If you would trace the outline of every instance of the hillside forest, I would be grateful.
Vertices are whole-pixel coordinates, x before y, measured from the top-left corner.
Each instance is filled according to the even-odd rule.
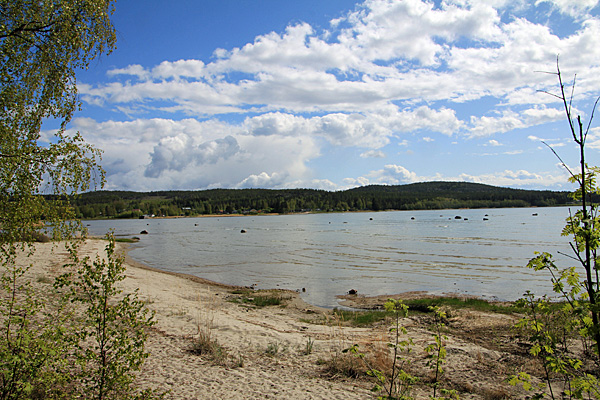
[[[527,190],[497,187],[483,184],[460,182],[427,182],[393,186],[372,185],[334,192],[312,189],[216,189],[196,191],[167,191],[145,192],[119,191],[96,191],[84,193],[70,200],[77,216],[82,219],[109,218],[137,218],[153,216],[160,217],[230,214],[252,214],[310,212],[327,212],[442,209],[475,208],[534,207],[566,205],[573,201],[567,192]]]

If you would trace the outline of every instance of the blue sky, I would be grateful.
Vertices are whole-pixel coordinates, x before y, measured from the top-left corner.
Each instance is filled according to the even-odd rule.
[[[541,91],[557,92],[556,76],[539,71],[555,72],[557,54],[565,81],[577,74],[575,104],[578,113],[587,119],[600,90],[600,21],[598,0],[452,0],[441,2],[414,0],[372,0],[361,2],[342,0],[210,0],[138,1],[117,1],[113,22],[117,31],[117,49],[77,76],[82,108],[69,127],[104,151],[102,164],[107,173],[106,189],[138,191],[221,188],[317,188],[335,191],[368,184],[399,184],[435,180],[469,181],[516,188],[570,190],[566,173],[542,140],[553,146],[569,166],[577,165],[577,149],[571,142],[561,103]],[[597,166],[600,147],[600,119],[596,118],[588,140],[588,162]]]

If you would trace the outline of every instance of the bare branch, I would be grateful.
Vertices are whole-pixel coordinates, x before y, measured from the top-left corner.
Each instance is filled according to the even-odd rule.
[[[595,111],[598,104],[600,100],[600,97],[598,97],[595,102],[589,119],[587,129],[586,127],[585,135],[587,136],[588,133],[590,129],[594,116]]]
[[[561,99],[563,103],[571,131],[573,138],[576,143],[581,144],[577,137],[572,118],[571,113],[571,106],[567,102],[567,101],[564,89],[564,85],[562,79],[562,77],[558,63],[558,56],[557,59],[557,75],[559,80],[559,84],[561,92]]]
[[[572,112],[572,104],[574,96],[574,92],[576,84],[576,73],[574,76],[572,85],[571,90],[571,95],[569,101],[569,108]]]
[[[548,144],[544,141],[540,141],[549,148],[559,160],[560,161],[562,166],[568,171],[571,176],[579,182],[579,180],[576,176],[569,168],[555,150]]]
[[[564,99],[560,96],[544,90],[538,90],[536,91],[542,93],[547,94],[556,98],[562,101]]]
[[[578,257],[573,256],[563,252],[559,251],[556,252],[561,255],[576,261],[581,262],[582,260]]]

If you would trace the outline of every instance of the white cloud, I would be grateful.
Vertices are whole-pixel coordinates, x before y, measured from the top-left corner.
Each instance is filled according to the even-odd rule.
[[[265,172],[261,172],[259,175],[252,174],[244,179],[239,183],[234,186],[237,188],[262,188],[279,187],[283,187],[285,180],[285,176],[282,175],[275,172],[270,175]]]
[[[492,2],[445,2],[439,7],[420,0],[397,1],[371,0],[344,18],[348,27],[325,39],[309,25],[304,23],[288,27],[282,35],[274,32],[259,36],[253,42],[239,48],[217,51],[219,58],[207,64],[199,60],[165,61],[152,68],[134,65],[109,71],[109,76],[132,75],[139,79],[134,82],[114,82],[99,86],[81,85],[82,98],[89,103],[139,103],[146,108],[200,115],[247,112],[249,107],[258,111],[317,112],[355,112],[376,111],[396,101],[420,102],[447,99],[463,102],[491,95],[505,98],[509,104],[553,102],[534,91],[555,86],[554,77],[536,72],[551,69],[560,53],[567,76],[574,70],[579,70],[582,87],[597,87],[600,51],[596,39],[600,34],[600,22],[590,19],[583,21],[579,31],[567,37],[559,37],[547,26],[519,18],[503,24]],[[435,128],[447,134],[456,131],[456,126],[446,126],[439,120]],[[456,45],[457,41],[465,38],[475,45]],[[437,108],[430,112],[453,113],[451,109]],[[238,79],[230,78],[230,72],[243,77]],[[444,62],[449,68],[438,68]],[[169,106],[152,102],[167,102]]]
[[[72,125],[104,151],[110,186],[115,188],[284,187],[311,185],[330,188],[338,185],[323,177],[315,178],[310,161],[336,152],[323,151],[340,146],[356,148],[361,158],[384,158],[382,148],[391,143],[407,147],[410,135],[427,142],[439,141],[439,134],[454,138],[453,152],[460,153],[465,138],[486,138],[488,146],[501,146],[495,135],[564,120],[564,113],[557,99],[539,91],[555,92],[557,76],[538,72],[555,70],[557,53],[561,58],[561,69],[566,78],[577,73],[576,102],[584,105],[598,94],[594,92],[600,85],[600,18],[588,15],[599,1],[539,0],[535,2],[500,0],[452,0],[437,2],[418,0],[369,0],[332,22],[329,31],[320,31],[306,23],[291,24],[282,32],[261,34],[238,48],[215,50],[212,60],[182,59],[144,66],[135,63],[110,69],[107,83],[79,83],[81,99],[91,107],[103,107],[130,120],[98,122],[91,119],[77,119]],[[404,183],[430,179],[398,165],[390,164],[358,178],[350,178],[342,184]],[[550,175],[508,170],[493,175],[465,175],[465,179],[543,185],[560,180]],[[540,17],[536,6],[548,7],[569,21],[569,29],[558,29],[553,15]],[[600,149],[600,134],[590,136],[589,149]],[[565,143],[550,138],[545,141],[559,147]],[[166,118],[141,119],[149,115],[160,115]],[[530,134],[529,140],[541,140]],[[404,153],[410,157],[416,149]],[[463,179],[462,175],[446,179]]]
[[[457,178],[464,181],[510,187],[564,187],[566,191],[570,187],[567,181],[567,174],[559,172],[542,174],[530,172],[525,170],[505,170],[501,172],[480,175],[462,174]]]
[[[591,149],[600,150],[600,127],[597,127],[590,129],[587,139],[586,143],[587,147]]]
[[[149,75],[148,71],[142,66],[138,64],[134,64],[128,66],[124,68],[116,68],[108,71],[107,74],[110,77],[121,75],[137,76],[136,77],[141,80],[146,79],[150,76]]]
[[[411,183],[417,182],[422,180],[422,178],[418,177],[416,173],[411,171],[400,165],[390,164],[386,164],[383,169],[371,172],[367,175],[367,179],[372,183],[393,185]]]
[[[374,150],[370,150],[360,154],[360,157],[363,158],[383,158],[387,157],[384,155],[386,154],[381,151]]]
[[[145,171],[145,176],[152,178],[157,178],[166,170],[180,171],[185,168],[191,167],[202,167],[206,164],[215,164],[221,160],[227,160],[239,153],[240,148],[235,138],[228,136],[222,139],[218,139],[195,146],[189,137],[184,135],[179,135],[176,137],[171,137],[163,138],[150,154],[151,160]]]
[[[104,150],[102,164],[107,173],[107,189],[118,188],[132,190],[195,189],[214,187],[231,188],[261,182],[269,187],[288,187],[293,181],[308,187],[310,181],[327,187],[327,180],[315,181],[306,163],[319,156],[320,148],[314,139],[306,135],[286,136],[275,132],[269,135],[249,135],[243,125],[232,125],[214,120],[202,122],[192,119],[178,121],[159,119],[119,122],[109,121],[100,123],[88,118],[75,120],[71,131],[80,130],[87,141]]]
[[[479,117],[471,116],[471,124],[467,136],[472,138],[477,137],[484,137],[493,135],[499,133],[504,133],[518,129],[522,129],[537,125],[560,120],[564,118],[564,112],[556,109],[541,107],[538,107],[525,110],[519,113],[508,110],[503,112],[503,115],[499,117],[489,117],[485,116]]]
[[[347,178],[344,182],[348,187],[361,186],[372,184],[386,184],[393,185],[432,181],[462,181],[486,184],[497,186],[520,188],[562,188],[562,190],[572,190],[572,186],[568,181],[568,175],[560,165],[555,172],[536,173],[523,170],[505,170],[500,172],[475,175],[476,174],[462,173],[455,176],[441,174],[439,173],[432,176],[421,176],[399,165],[386,165],[383,169],[370,172],[366,177],[354,178]]]
[[[537,5],[541,3],[550,3],[554,7],[564,14],[569,15],[575,18],[581,17],[586,15],[592,9],[598,5],[598,0],[537,0],[535,4]]]

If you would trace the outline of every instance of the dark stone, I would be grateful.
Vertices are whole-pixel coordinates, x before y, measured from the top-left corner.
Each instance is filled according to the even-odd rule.
[[[139,233],[141,234],[148,234],[148,231],[144,230]]]
[[[352,295],[356,295],[358,292],[357,290],[353,289],[352,289],[348,291],[348,294]]]
[[[243,229],[239,232],[242,233],[246,233],[246,230]]]

